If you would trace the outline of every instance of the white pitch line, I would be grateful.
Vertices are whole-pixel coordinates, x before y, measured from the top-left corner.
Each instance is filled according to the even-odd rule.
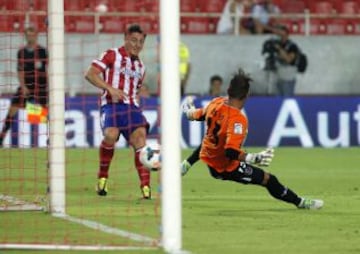
[[[113,246],[91,245],[72,245],[42,244],[0,244],[0,249],[24,249],[28,250],[32,249],[41,250],[151,250],[156,248],[154,247],[149,247],[121,246]]]
[[[108,233],[128,238],[135,241],[148,243],[149,245],[154,246],[159,246],[159,241],[155,239],[142,235],[123,230],[107,226],[98,222],[84,219],[81,219],[67,215],[60,214],[58,215],[53,215],[56,217],[62,218],[66,220],[80,224],[90,228],[102,231]]]

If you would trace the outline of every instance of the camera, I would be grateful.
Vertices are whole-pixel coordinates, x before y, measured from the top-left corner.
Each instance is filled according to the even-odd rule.
[[[272,38],[267,40],[266,40],[263,45],[262,53],[265,57],[265,65],[264,70],[271,71],[275,71],[276,69],[276,63],[277,55],[278,51],[277,46],[280,45],[280,41],[276,39]]]

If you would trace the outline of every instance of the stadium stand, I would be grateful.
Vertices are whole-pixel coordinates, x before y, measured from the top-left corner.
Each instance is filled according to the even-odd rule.
[[[304,12],[306,8],[305,2],[296,0],[290,0],[282,3],[279,7],[282,13],[304,13]]]
[[[71,33],[91,33],[95,32],[110,33],[120,33],[124,31],[126,22],[140,22],[149,33],[159,33],[158,17],[159,5],[159,0],[143,0],[139,1],[121,0],[64,0],[65,14],[65,31]],[[304,34],[309,30],[311,35],[340,34],[347,35],[360,34],[360,0],[272,0],[279,7],[282,14],[278,20],[289,28],[292,34]],[[181,34],[215,34],[218,20],[227,0],[180,0],[181,18],[180,22]],[[46,17],[37,11],[47,11],[47,0],[0,0],[0,10],[2,10],[0,29],[1,32],[21,31],[24,26],[24,20],[34,24],[42,31],[46,31],[47,24]],[[106,3],[108,10],[107,14],[95,14],[95,7],[101,3]],[[310,28],[306,29],[305,19],[309,20]],[[95,18],[96,15],[100,15],[99,19]],[[25,12],[21,15],[17,12]],[[99,20],[99,26],[95,23]],[[143,18],[138,19],[139,15]]]
[[[23,31],[25,19],[25,16],[21,15],[5,14],[4,12],[1,16],[0,14],[0,31],[3,32],[14,32]]]
[[[210,0],[206,1],[201,1],[199,4],[199,8],[200,12],[211,13],[220,13],[222,12],[226,2],[226,0]]]
[[[65,30],[66,32],[83,33],[94,33],[95,31],[95,20],[94,16],[83,16],[73,15],[75,16],[69,15],[65,15]]]
[[[315,1],[310,4],[310,12],[314,13],[323,14],[332,14],[336,11],[332,2],[328,1]]]
[[[215,33],[216,27],[216,19],[213,19],[205,17],[181,17],[181,33],[198,34],[210,34]]]

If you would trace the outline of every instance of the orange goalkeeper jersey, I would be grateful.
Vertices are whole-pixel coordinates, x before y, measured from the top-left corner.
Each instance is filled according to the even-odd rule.
[[[239,160],[231,160],[225,156],[225,151],[227,148],[231,148],[242,153],[241,147],[246,138],[248,130],[248,121],[246,116],[237,108],[228,105],[228,99],[225,97],[217,97],[210,102],[206,107],[196,110],[193,114],[193,118],[196,120],[206,121],[206,133],[203,139],[200,157],[207,165],[219,172],[232,171],[239,166]]]

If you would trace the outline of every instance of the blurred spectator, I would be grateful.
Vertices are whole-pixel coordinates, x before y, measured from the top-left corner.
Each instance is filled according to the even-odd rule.
[[[17,52],[17,75],[19,82],[19,86],[16,92],[13,96],[6,117],[3,121],[3,126],[0,135],[0,147],[2,147],[7,133],[15,121],[15,116],[19,109],[26,108],[27,105],[32,104],[40,105],[43,109],[48,107],[48,76],[47,72],[48,56],[48,52],[46,48],[38,44],[38,32],[36,28],[32,26],[25,28],[24,34],[26,42],[26,45],[20,48]]]
[[[190,51],[186,44],[182,42],[180,42],[179,56],[180,60],[179,66],[180,70],[181,88],[181,95],[182,97],[185,93],[186,88],[188,80],[191,70],[190,55]]]
[[[243,20],[245,12],[251,7],[252,0],[228,0],[225,5],[221,16],[219,21],[217,25],[217,34],[234,34],[235,32],[236,27],[235,22],[238,18],[239,23],[238,24],[238,31],[236,31],[240,34],[245,34],[249,33],[246,23],[245,26]],[[237,18],[234,17],[236,16]]]
[[[222,91],[222,87],[223,81],[222,77],[218,75],[213,75],[210,79],[209,95],[214,97],[221,96],[223,95]]]
[[[264,70],[266,71],[268,84],[268,93],[283,96],[293,96],[294,94],[296,81],[297,69],[295,63],[297,55],[299,51],[298,46],[294,42],[289,39],[289,33],[288,29],[284,26],[279,25],[269,30],[273,33],[276,34],[276,38],[271,38],[264,42],[263,46],[262,53],[265,57],[265,66]]]
[[[256,34],[270,33],[272,32],[270,28],[277,24],[276,23],[275,19],[270,17],[270,15],[279,14],[280,14],[280,10],[276,5],[272,3],[272,0],[260,0],[259,2],[254,5],[251,12],[253,23],[254,24],[252,32]]]

